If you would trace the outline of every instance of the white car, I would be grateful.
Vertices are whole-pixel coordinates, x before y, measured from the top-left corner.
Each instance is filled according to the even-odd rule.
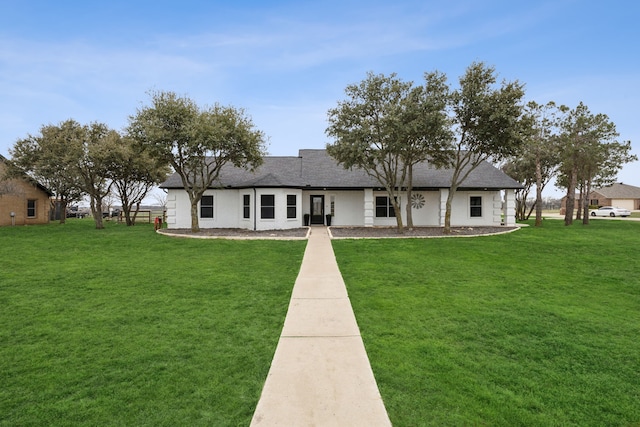
[[[630,216],[631,212],[628,210],[623,208],[608,206],[603,206],[598,209],[591,212],[591,216],[615,217],[617,216],[624,217]]]

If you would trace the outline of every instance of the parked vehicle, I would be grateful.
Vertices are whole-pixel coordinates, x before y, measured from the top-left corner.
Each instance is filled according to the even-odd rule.
[[[615,217],[617,216],[624,217],[630,216],[631,212],[628,210],[623,208],[608,206],[603,206],[598,209],[591,212],[591,216]]]
[[[103,212],[102,216],[104,217],[102,218],[117,217],[118,217],[120,213],[120,209],[112,209],[109,211]]]

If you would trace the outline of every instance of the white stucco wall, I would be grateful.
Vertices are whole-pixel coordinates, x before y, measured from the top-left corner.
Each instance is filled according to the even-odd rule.
[[[204,195],[214,195],[214,211],[213,218],[199,218],[199,227],[204,228],[241,228],[262,230],[296,228],[302,226],[302,191],[295,189],[256,189],[255,194],[253,189],[226,189],[222,190],[207,190]],[[183,190],[167,190],[167,223],[169,228],[191,228],[190,202],[187,193]],[[262,194],[271,194],[275,196],[275,219],[261,219],[261,203]],[[287,195],[297,195],[296,218],[287,218]],[[250,218],[244,218],[243,195],[250,195]]]
[[[387,196],[386,192],[373,191],[369,189],[362,191],[305,191],[298,189],[278,189],[232,189],[208,190],[205,195],[214,195],[214,218],[199,218],[200,228],[240,228],[262,230],[295,228],[303,226],[303,213],[310,213],[310,195],[324,195],[324,213],[329,214],[333,205],[332,226],[396,226],[396,218],[375,218],[375,196]],[[451,222],[451,226],[495,226],[501,224],[503,213],[507,221],[507,225],[514,225],[514,212],[513,190],[507,190],[503,206],[501,191],[457,191],[453,201]],[[412,208],[414,226],[444,226],[445,205],[448,189],[438,191],[418,191],[413,193],[424,196],[424,205],[420,208]],[[169,228],[191,228],[189,197],[184,190],[168,190],[167,199],[167,222]],[[262,219],[260,202],[262,194],[273,194],[275,198],[275,219]],[[472,217],[470,213],[470,200],[472,196],[482,197],[482,217]],[[296,218],[287,218],[287,195],[296,195]],[[250,218],[244,218],[243,195],[250,195]],[[406,208],[407,198],[405,193],[400,193],[400,201],[404,225],[406,225]]]
[[[457,191],[452,202],[451,217],[451,227],[462,226],[499,226],[501,222],[502,209],[501,196],[501,191]],[[482,216],[478,217],[472,217],[470,211],[470,197],[482,197]]]

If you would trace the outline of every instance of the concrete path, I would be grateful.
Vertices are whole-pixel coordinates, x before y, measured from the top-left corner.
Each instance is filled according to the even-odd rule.
[[[300,271],[294,286],[291,300],[283,329],[263,391],[250,426],[267,426],[391,426],[388,416],[377,387],[342,277],[337,265],[326,227],[313,227],[308,241]]]

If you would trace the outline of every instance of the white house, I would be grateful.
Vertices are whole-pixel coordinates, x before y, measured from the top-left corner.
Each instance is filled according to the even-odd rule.
[[[259,230],[299,228],[307,223],[311,225],[327,224],[329,214],[332,226],[396,226],[395,213],[386,192],[375,179],[359,169],[345,170],[322,149],[302,149],[297,157],[266,156],[261,166],[254,172],[230,166],[224,167],[217,182],[206,191],[198,206],[200,228],[237,228]],[[484,162],[472,172],[459,188],[454,197],[451,220],[451,226],[510,226],[515,224],[515,189],[522,188],[520,184],[489,163]],[[425,162],[415,168],[412,200],[407,200],[405,193],[400,193],[400,204],[404,215],[407,203],[411,203],[414,226],[444,226],[445,206],[451,179],[451,171],[437,168]],[[169,228],[191,228],[191,219],[189,198],[178,175],[173,173],[160,187],[167,190],[167,222]]]

